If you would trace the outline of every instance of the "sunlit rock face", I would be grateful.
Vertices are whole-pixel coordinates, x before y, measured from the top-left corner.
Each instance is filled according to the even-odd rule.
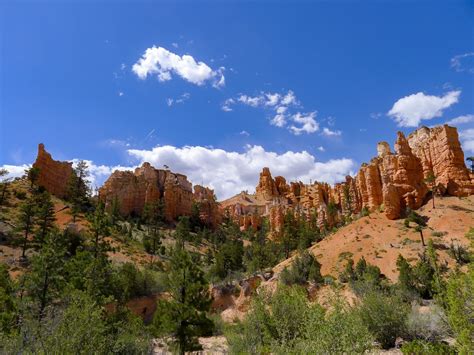
[[[38,186],[41,186],[54,195],[60,198],[66,197],[68,184],[71,175],[73,171],[72,163],[68,162],[57,161],[53,159],[50,153],[45,150],[44,144],[40,143],[38,146],[38,152],[36,160],[33,165],[33,167],[39,168],[39,176],[37,182]]]
[[[406,138],[402,132],[398,132],[393,152],[387,142],[380,142],[377,146],[377,155],[368,163],[364,163],[355,177],[348,176],[345,181],[331,186],[323,182],[307,184],[297,181],[287,183],[285,178],[278,176],[273,178],[268,167],[262,169],[255,194],[242,193],[222,202],[222,208],[233,216],[243,229],[253,225],[248,222],[248,215],[267,217],[272,231],[277,232],[281,231],[285,214],[289,211],[299,217],[304,216],[308,219],[315,217],[319,226],[331,227],[343,218],[359,213],[365,208],[371,211],[382,207],[387,218],[392,219],[400,218],[407,207],[417,209],[422,205],[429,190],[424,180],[432,173],[436,178],[434,183],[438,188],[438,193],[459,196],[474,194],[474,183],[472,175],[466,167],[456,128],[445,125],[433,128],[421,127]]]

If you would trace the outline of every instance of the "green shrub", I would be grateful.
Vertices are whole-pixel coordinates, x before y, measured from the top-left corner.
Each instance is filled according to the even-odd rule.
[[[306,284],[308,282],[319,284],[323,282],[323,279],[320,271],[321,265],[312,254],[307,251],[305,251],[301,256],[297,256],[290,268],[285,268],[282,272],[280,276],[280,280],[283,284],[287,285],[291,285],[295,284],[302,285]]]
[[[362,323],[358,313],[338,299],[332,302],[331,311],[327,314],[319,304],[308,304],[304,289],[296,287],[280,287],[271,300],[261,295],[255,299],[248,315],[242,323],[227,329],[226,336],[228,340],[231,353],[240,354],[291,354],[362,354],[371,348],[373,339],[367,329]]]
[[[405,334],[405,325],[409,310],[408,306],[398,297],[384,294],[380,292],[372,292],[364,297],[362,303],[359,307],[359,313],[363,322],[374,337],[380,344],[382,348],[387,349],[394,346],[396,338]]]
[[[446,344],[437,342],[435,343],[430,342],[421,340],[416,340],[411,342],[403,344],[401,350],[403,354],[414,355],[423,355],[430,354],[443,355],[447,355],[456,354],[456,352],[453,348]]]
[[[451,242],[450,249],[449,247],[448,253],[459,265],[463,265],[468,263],[472,260],[472,256],[471,254],[467,248],[459,244],[454,244],[454,242]]]

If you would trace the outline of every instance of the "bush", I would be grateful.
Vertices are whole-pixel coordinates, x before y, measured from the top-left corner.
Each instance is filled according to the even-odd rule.
[[[366,327],[362,323],[360,318],[355,310],[349,307],[338,298],[332,303],[330,312],[326,314],[323,308],[317,304],[310,305],[307,301],[305,290],[297,287],[280,287],[270,301],[261,295],[254,301],[246,319],[242,323],[227,329],[226,335],[228,340],[231,353],[242,354],[254,354],[263,353],[286,354],[290,353],[303,354],[362,354],[371,348],[372,338]]]
[[[442,308],[435,306],[430,307],[428,311],[421,312],[419,306],[413,306],[411,311],[408,315],[406,325],[406,334],[408,339],[417,339],[432,342],[440,341],[450,335],[450,330],[448,325],[446,316]]]
[[[408,306],[402,302],[399,298],[395,296],[385,295],[381,293],[372,292],[364,297],[362,304],[359,307],[359,313],[363,322],[371,333],[384,349],[387,349],[394,346],[396,338],[405,334],[405,325],[409,310]]]
[[[301,256],[297,256],[290,268],[285,268],[282,272],[280,276],[280,280],[283,284],[288,285],[295,285],[293,284],[303,285],[309,282],[319,284],[323,282],[323,279],[320,271],[321,265],[312,254],[307,251],[305,251]]]
[[[472,257],[468,249],[463,246],[459,244],[454,244],[452,241],[449,249],[448,253],[459,265],[463,265],[468,263],[470,262]]]
[[[403,344],[401,350],[403,354],[416,355],[434,354],[439,355],[447,355],[456,354],[456,352],[453,348],[446,344],[442,343],[433,343],[421,340],[416,340],[411,342]]]

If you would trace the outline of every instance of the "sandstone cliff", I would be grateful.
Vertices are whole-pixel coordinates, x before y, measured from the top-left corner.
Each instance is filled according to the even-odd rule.
[[[33,165],[33,167],[39,168],[38,186],[42,186],[43,187],[52,194],[60,198],[65,198],[67,191],[67,187],[70,177],[73,172],[72,163],[53,160],[50,153],[45,150],[44,144],[40,143],[38,146],[38,152],[36,160]]]

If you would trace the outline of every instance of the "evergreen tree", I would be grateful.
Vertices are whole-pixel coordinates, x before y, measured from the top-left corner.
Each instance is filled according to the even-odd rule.
[[[14,284],[9,274],[7,265],[0,262],[0,333],[8,334],[13,330],[16,322],[17,312],[15,299],[16,297],[14,288]]]
[[[89,181],[87,179],[89,175],[87,163],[82,160],[78,162],[71,175],[68,183],[67,194],[67,198],[71,203],[71,207],[70,211],[73,218],[73,222],[75,223],[76,219],[80,212],[84,210],[85,206],[87,206],[89,202],[88,200],[90,195]]]
[[[63,268],[65,260],[66,250],[63,238],[59,233],[49,233],[39,254],[33,256],[32,260],[31,271],[25,275],[26,279],[25,283],[28,297],[33,301],[33,305],[39,320],[44,316],[44,312],[47,306],[54,300],[58,298],[65,284]]]
[[[405,291],[411,291],[415,287],[414,280],[413,270],[407,260],[401,255],[399,255],[396,264],[397,268],[399,271],[399,275],[398,282],[401,288]]]
[[[287,210],[284,217],[282,232],[282,241],[286,260],[290,256],[290,252],[295,249],[296,249],[298,241],[298,234],[297,225],[294,214],[291,210]]]
[[[36,238],[40,244],[43,244],[47,234],[51,231],[55,224],[56,217],[55,219],[54,205],[52,201],[49,193],[46,191],[38,195],[36,199],[37,203],[36,223],[37,225]]]
[[[107,245],[104,239],[105,237],[110,235],[110,227],[103,202],[99,201],[94,212],[88,216],[89,224],[90,224],[89,231],[92,237],[93,241],[94,256],[96,258],[103,252],[107,249]]]
[[[23,233],[22,254],[22,258],[25,258],[26,248],[27,250],[28,241],[29,237],[33,230],[35,222],[36,212],[36,206],[34,200],[30,197],[21,204],[19,209],[20,211],[17,222],[17,229]]]
[[[117,196],[113,196],[115,197],[112,200],[111,208],[110,210],[111,222],[112,226],[115,226],[120,219],[121,218],[120,209],[120,204],[118,200]]]
[[[176,226],[175,233],[176,240],[178,244],[183,245],[185,241],[189,241],[191,238],[191,234],[190,221],[188,216],[181,216]]]
[[[5,177],[8,175],[8,170],[4,169],[0,169],[0,205],[1,207],[4,203],[8,195],[8,188],[10,181],[11,180]]]
[[[27,177],[30,182],[30,187],[32,190],[34,186],[35,186],[40,174],[40,169],[37,167],[32,167],[26,170],[25,171]]]
[[[158,335],[170,334],[174,339],[174,342],[180,354],[198,348],[197,337],[200,336],[209,335],[213,327],[212,321],[207,318],[206,313],[209,309],[211,302],[208,284],[204,277],[204,273],[192,259],[189,253],[183,248],[177,247],[172,251],[168,281],[170,300],[159,300],[153,323],[154,328]]]

